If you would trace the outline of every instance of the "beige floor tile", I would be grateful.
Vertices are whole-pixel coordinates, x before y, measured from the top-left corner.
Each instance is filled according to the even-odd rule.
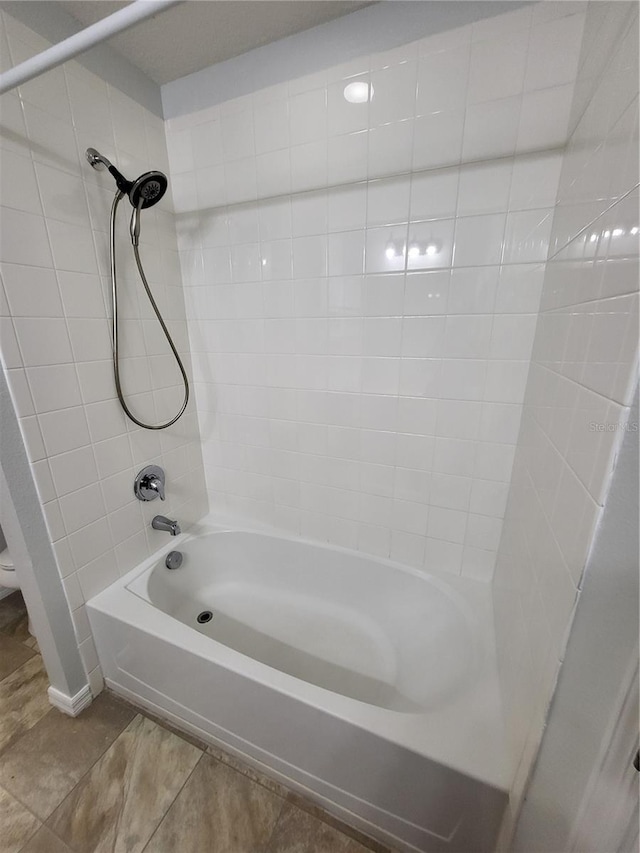
[[[30,808],[40,819],[45,820],[65,798],[81,778],[104,753],[135,716],[133,711],[107,694],[102,694],[78,718],[69,717],[52,708],[39,722],[6,750],[0,763],[0,784]]]
[[[42,826],[20,851],[20,853],[73,853],[70,848],[49,830],[46,826]]]
[[[0,788],[0,850],[4,853],[18,853],[33,835],[41,825],[40,821],[21,804],[7,792]]]
[[[367,853],[367,849],[356,841],[317,819],[310,814],[299,809],[291,803],[286,803],[284,807],[269,843],[268,853]]]
[[[24,644],[10,637],[0,633],[0,681],[10,674],[32,657],[35,653]]]
[[[208,755],[204,755],[194,772],[169,811],[147,847],[144,853],[170,853],[175,850],[184,853],[261,853],[267,849],[267,844],[282,808],[283,799]]]
[[[48,679],[40,656],[36,655],[0,682],[0,753],[26,731],[34,726],[51,708],[47,695]]]
[[[140,715],[133,720],[48,820],[48,827],[78,853],[140,853],[202,755],[200,750]]]
[[[18,590],[11,595],[0,600],[0,631],[12,636],[17,629],[17,625],[21,625],[24,620],[26,625],[26,608],[21,593]]]

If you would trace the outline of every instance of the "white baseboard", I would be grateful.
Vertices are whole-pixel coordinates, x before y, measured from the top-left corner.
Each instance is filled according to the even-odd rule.
[[[87,685],[73,696],[69,696],[61,691],[51,686],[48,689],[48,695],[50,703],[60,711],[70,716],[75,717],[79,715],[83,710],[91,704],[93,697],[89,685]]]

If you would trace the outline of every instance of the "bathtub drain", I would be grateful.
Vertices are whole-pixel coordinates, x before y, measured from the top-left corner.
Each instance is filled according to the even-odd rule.
[[[197,617],[197,622],[201,624],[208,623],[213,617],[213,612],[206,610],[200,613]]]

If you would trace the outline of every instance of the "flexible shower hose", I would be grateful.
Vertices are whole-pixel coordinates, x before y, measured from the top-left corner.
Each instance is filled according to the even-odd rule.
[[[171,426],[181,417],[185,410],[189,399],[189,383],[183,364],[167,327],[158,308],[146,278],[140,257],[136,230],[135,239],[133,225],[131,229],[133,250],[138,271],[149,300],[174,356],[182,376],[185,391],[183,403],[178,413],[170,420],[161,424],[153,425],[145,423],[134,416],[126,404],[121,388],[119,366],[118,307],[116,257],[115,232],[116,215],[119,202],[123,198],[124,192],[118,191],[115,195],[111,210],[110,223],[110,266],[112,290],[113,316],[113,354],[114,376],[118,399],[127,417],[136,424],[144,429],[155,430],[164,429]],[[134,210],[133,216],[139,216],[141,210]],[[136,221],[136,229],[139,227],[139,217]]]

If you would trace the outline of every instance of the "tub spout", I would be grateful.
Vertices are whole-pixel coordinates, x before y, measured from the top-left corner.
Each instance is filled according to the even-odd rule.
[[[182,532],[177,521],[169,519],[161,515],[157,515],[153,519],[151,524],[153,529],[169,532],[173,536],[177,536]]]

